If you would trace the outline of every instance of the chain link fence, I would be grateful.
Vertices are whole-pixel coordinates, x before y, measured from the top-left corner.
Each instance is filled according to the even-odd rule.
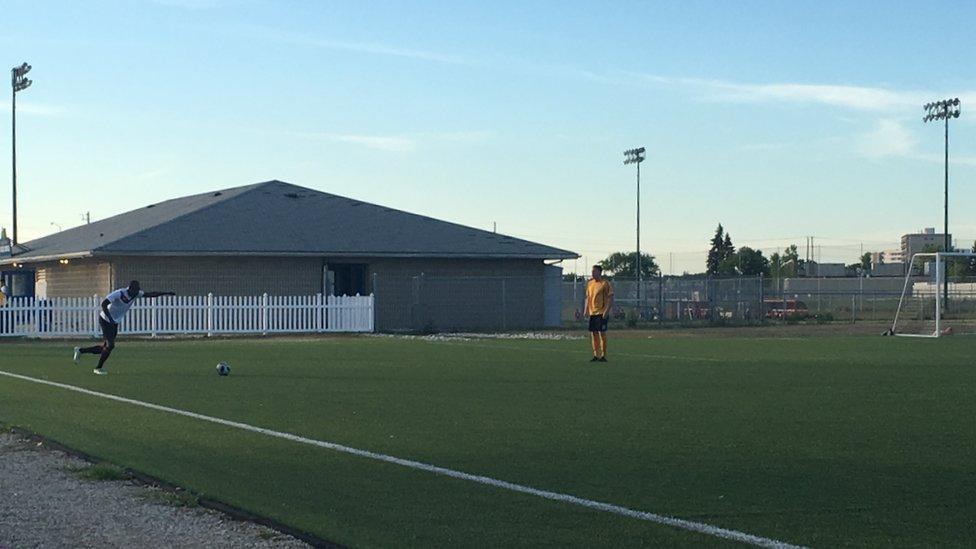
[[[893,321],[905,281],[902,277],[824,278],[790,278],[744,277],[722,278],[664,276],[641,281],[614,279],[615,303],[612,314],[615,321],[633,325],[643,325],[671,323],[690,326],[731,325],[808,321],[827,322]],[[557,270],[542,276],[482,276],[456,277],[425,275],[409,276],[378,276],[373,279],[376,330],[380,331],[424,333],[478,331],[506,331],[577,326],[583,319],[586,280],[562,281]],[[950,306],[943,318],[972,321],[976,326],[976,280],[952,279],[950,283]],[[934,285],[930,276],[918,276],[909,281],[904,315],[926,321],[934,314],[933,299]]]
[[[749,324],[770,321],[796,321],[812,319],[824,322],[893,321],[905,283],[904,277],[812,278],[773,278],[765,277],[701,278],[664,276],[642,281],[639,286],[635,280],[619,279],[611,280],[615,290],[614,318],[634,323],[649,322],[716,325],[721,324]],[[949,306],[943,318],[976,322],[976,279],[957,277],[949,280]],[[922,317],[934,315],[934,308],[931,304],[934,285],[931,276],[918,276],[910,279],[906,292],[906,306],[909,313]],[[563,321],[568,323],[580,319],[584,310],[585,280],[563,282]]]

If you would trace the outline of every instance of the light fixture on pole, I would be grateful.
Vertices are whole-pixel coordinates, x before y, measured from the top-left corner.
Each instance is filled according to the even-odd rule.
[[[923,106],[927,114],[922,118],[925,123],[938,120],[944,120],[945,157],[944,203],[944,252],[951,253],[948,220],[948,186],[949,178],[948,147],[948,123],[950,118],[959,118],[961,109],[959,97],[928,103]],[[943,302],[948,306],[948,279],[947,272],[944,276]]]
[[[641,266],[640,239],[640,163],[645,160],[645,147],[640,147],[624,151],[625,158],[624,165],[633,164],[637,164],[637,203],[636,214],[637,218],[636,229],[636,249],[637,247],[636,262],[637,292],[636,296],[638,307],[641,305],[641,287],[642,283]]]
[[[32,84],[32,80],[26,78],[26,74],[33,68],[25,62],[19,66],[11,69],[12,100],[11,104],[12,108],[12,184],[13,206],[12,241],[12,245],[16,246],[18,242],[17,219],[17,201],[16,178],[16,94],[26,89]]]

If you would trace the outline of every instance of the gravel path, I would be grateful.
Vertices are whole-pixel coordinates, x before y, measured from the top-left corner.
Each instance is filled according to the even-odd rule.
[[[78,472],[91,466],[87,462],[8,432],[0,432],[0,548],[93,547],[167,547],[178,548],[219,547],[254,548],[309,547],[301,541],[255,524],[237,521],[221,513],[197,507],[180,507],[165,503],[173,495],[160,489],[125,481],[96,481],[82,479]]]

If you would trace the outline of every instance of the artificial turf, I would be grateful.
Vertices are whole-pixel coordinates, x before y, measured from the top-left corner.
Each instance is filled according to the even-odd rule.
[[[358,337],[192,341],[120,341],[105,376],[91,375],[92,361],[71,365],[69,342],[0,342],[0,370],[59,382],[641,510],[688,519],[797,544],[814,546],[969,545],[976,536],[976,373],[972,358],[975,341],[964,337],[923,340],[871,337],[753,338],[741,338],[611,338],[609,364],[590,364],[587,341],[432,341]],[[0,421],[40,433],[69,446],[348,546],[723,545],[724,540],[252,433],[0,376]],[[221,360],[233,365],[230,377],[218,377],[213,367]]]

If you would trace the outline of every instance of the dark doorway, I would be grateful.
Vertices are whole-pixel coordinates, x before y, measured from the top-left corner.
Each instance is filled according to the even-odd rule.
[[[328,268],[331,273],[333,281],[332,295],[339,296],[367,295],[367,264],[329,264]]]

